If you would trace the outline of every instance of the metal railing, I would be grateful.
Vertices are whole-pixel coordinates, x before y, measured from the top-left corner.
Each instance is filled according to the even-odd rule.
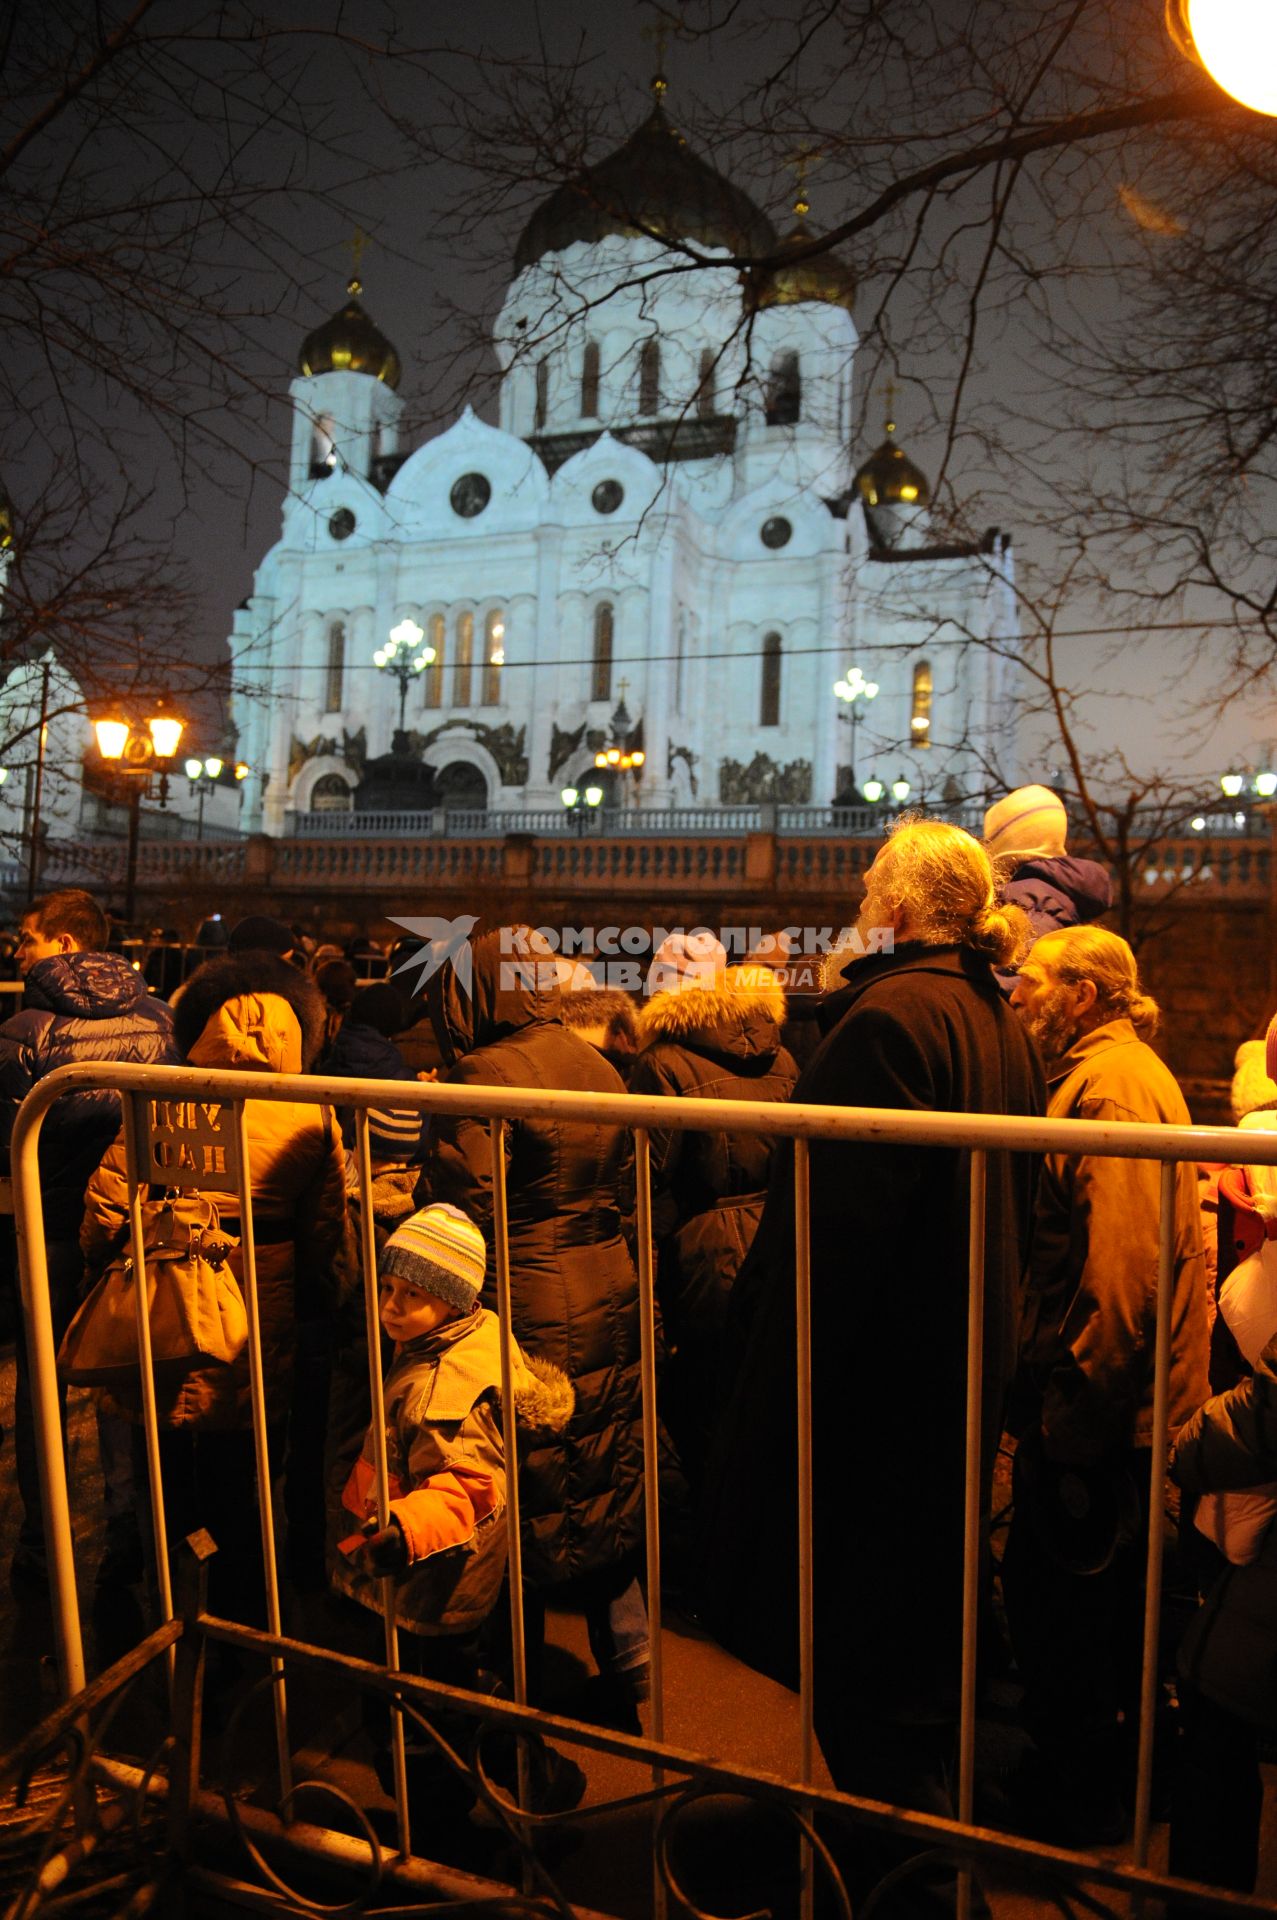
[[[27,1331],[60,1676],[68,1700],[86,1686],[36,1150],[44,1117],[59,1096],[89,1087],[118,1089],[123,1104],[146,1442],[158,1578],[165,1622],[172,1618],[155,1395],[146,1318],[141,1192],[151,1178],[172,1181],[172,1157],[151,1157],[176,1128],[224,1151],[195,1159],[226,1169],[189,1182],[236,1195],[239,1208],[268,1621],[265,1635],[221,1620],[207,1629],[270,1658],[282,1803],[293,1788],[284,1664],[289,1659],[322,1663],[340,1657],[284,1638],[281,1630],[257,1299],[246,1104],[251,1101],[339,1104],[356,1108],[356,1155],[378,1523],[389,1514],[367,1110],[385,1104],[489,1122],[495,1258],[503,1385],[508,1389],[511,1368],[510,1261],[506,1191],[506,1129],[522,1121],[612,1122],[633,1132],[635,1142],[647,1583],[652,1685],[651,1736],[639,1742],[529,1710],[522,1630],[518,1474],[508,1472],[507,1534],[514,1652],[513,1707],[400,1675],[389,1584],[385,1590],[385,1668],[360,1668],[363,1680],[389,1694],[395,1709],[395,1795],[401,1858],[411,1852],[401,1718],[413,1702],[459,1703],[502,1724],[519,1723],[651,1764],[654,1786],[641,1800],[673,1804],[692,1774],[709,1791],[775,1789],[794,1813],[805,1849],[804,1912],[812,1912],[813,1861],[832,1877],[841,1912],[851,1912],[827,1849],[811,1824],[815,1811],[846,1816],[945,1853],[959,1862],[959,1913],[969,1913],[972,1863],[1014,1861],[1019,1868],[1122,1888],[1137,1898],[1183,1888],[1148,1871],[1162,1545],[1175,1219],[1175,1169],[1178,1162],[1277,1163],[1277,1135],[1202,1128],[559,1092],[89,1063],[61,1068],[39,1083],[19,1108],[11,1140],[23,1313]],[[976,1666],[980,1553],[981,1433],[985,1203],[987,1156],[1008,1151],[1099,1155],[1161,1163],[1149,1532],[1132,1866],[1107,1863],[978,1828],[974,1823]],[[815,1780],[813,1555],[809,1143],[962,1148],[970,1165],[962,1657],[957,1822],[932,1818],[823,1788]],[[656,1403],[655,1278],[649,1138],[652,1129],[756,1134],[794,1139],[798,1421],[798,1624],[801,1757],[797,1781],[781,1783],[666,1746]],[[1207,1911],[1271,1913],[1269,1904],[1201,1890],[1194,1896]],[[652,1903],[660,1916],[673,1880],[662,1839]],[[507,1461],[516,1461],[512,1395],[504,1391],[502,1411]]]

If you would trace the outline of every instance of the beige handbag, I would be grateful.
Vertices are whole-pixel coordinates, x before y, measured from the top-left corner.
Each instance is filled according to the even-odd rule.
[[[217,1205],[208,1194],[169,1188],[158,1199],[149,1195],[143,1202],[143,1241],[152,1359],[156,1375],[186,1372],[209,1364],[231,1364],[247,1345],[248,1327],[243,1295],[227,1260],[239,1241],[221,1229]],[[125,1224],[109,1265],[82,1303],[64,1336],[57,1355],[60,1376],[67,1384],[124,1387],[137,1381],[139,1360],[135,1273]]]

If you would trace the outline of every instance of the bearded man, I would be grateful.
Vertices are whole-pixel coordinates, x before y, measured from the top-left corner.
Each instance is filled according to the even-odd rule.
[[[813,1139],[810,1146],[815,1729],[838,1788],[948,1817],[961,1653],[970,1155],[961,1149]],[[1045,1091],[1036,1050],[999,992],[992,968],[1015,958],[1028,932],[1020,914],[997,906],[989,858],[969,833],[944,823],[909,820],[896,829],[869,869],[858,952],[822,1009],[823,1039],[794,1089],[795,1102],[883,1109],[1041,1115]],[[708,1481],[703,1609],[716,1634],[739,1656],[791,1686],[797,1675],[797,1496],[793,1146],[784,1142],[775,1152],[762,1223],[733,1290],[727,1371],[734,1380]],[[1030,1155],[995,1152],[988,1155],[982,1479],[986,1511],[1006,1389],[1014,1362],[1016,1313],[1031,1224],[1035,1165]],[[893,1913],[953,1911],[953,1874],[909,1875],[892,1896]],[[857,1829],[853,1854],[842,1863],[856,1905],[900,1854]]]
[[[1047,1156],[1039,1190],[1029,1286],[1022,1325],[1015,1514],[1002,1569],[1008,1619],[1025,1689],[1024,1717],[1039,1751],[1018,1784],[1020,1824],[1063,1844],[1083,1846],[1121,1840],[1138,1717],[1143,1575],[1147,1545],[1159,1241],[1160,1162],[1057,1152]],[[1039,938],[1022,964],[1011,999],[1048,1061],[1049,1117],[1188,1126],[1191,1120],[1178,1084],[1148,1043],[1158,1024],[1158,1006],[1141,988],[1135,956],[1126,941],[1104,929],[1077,926]],[[1206,1288],[1195,1165],[1176,1168],[1169,1439],[1208,1396]]]

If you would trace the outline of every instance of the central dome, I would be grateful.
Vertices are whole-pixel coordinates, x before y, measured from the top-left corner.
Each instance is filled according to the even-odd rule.
[[[682,136],[671,126],[659,102],[649,117],[618,150],[559,187],[531,216],[517,246],[514,263],[516,273],[578,242],[594,242],[613,234],[634,236],[646,232],[744,253],[766,254],[775,251],[776,237],[771,222],[742,191],[691,152]]]

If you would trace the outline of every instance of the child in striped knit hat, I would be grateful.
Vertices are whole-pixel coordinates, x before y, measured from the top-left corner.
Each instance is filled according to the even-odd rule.
[[[379,1259],[381,1325],[396,1347],[384,1388],[389,1493],[388,1524],[377,1525],[373,1433],[369,1434],[343,1494],[343,1505],[363,1523],[360,1531],[342,1540],[333,1584],[366,1607],[380,1613],[383,1578],[392,1577],[395,1622],[423,1644],[401,1651],[401,1665],[459,1685],[472,1685],[473,1641],[501,1591],[506,1555],[506,1469],[500,1412],[501,1370],[498,1318],[478,1304],[486,1267],[486,1246],[479,1228],[457,1207],[434,1203],[412,1214],[388,1237]],[[512,1379],[516,1417],[524,1427],[560,1433],[571,1417],[575,1393],[565,1374],[546,1362],[526,1356],[512,1342]]]

